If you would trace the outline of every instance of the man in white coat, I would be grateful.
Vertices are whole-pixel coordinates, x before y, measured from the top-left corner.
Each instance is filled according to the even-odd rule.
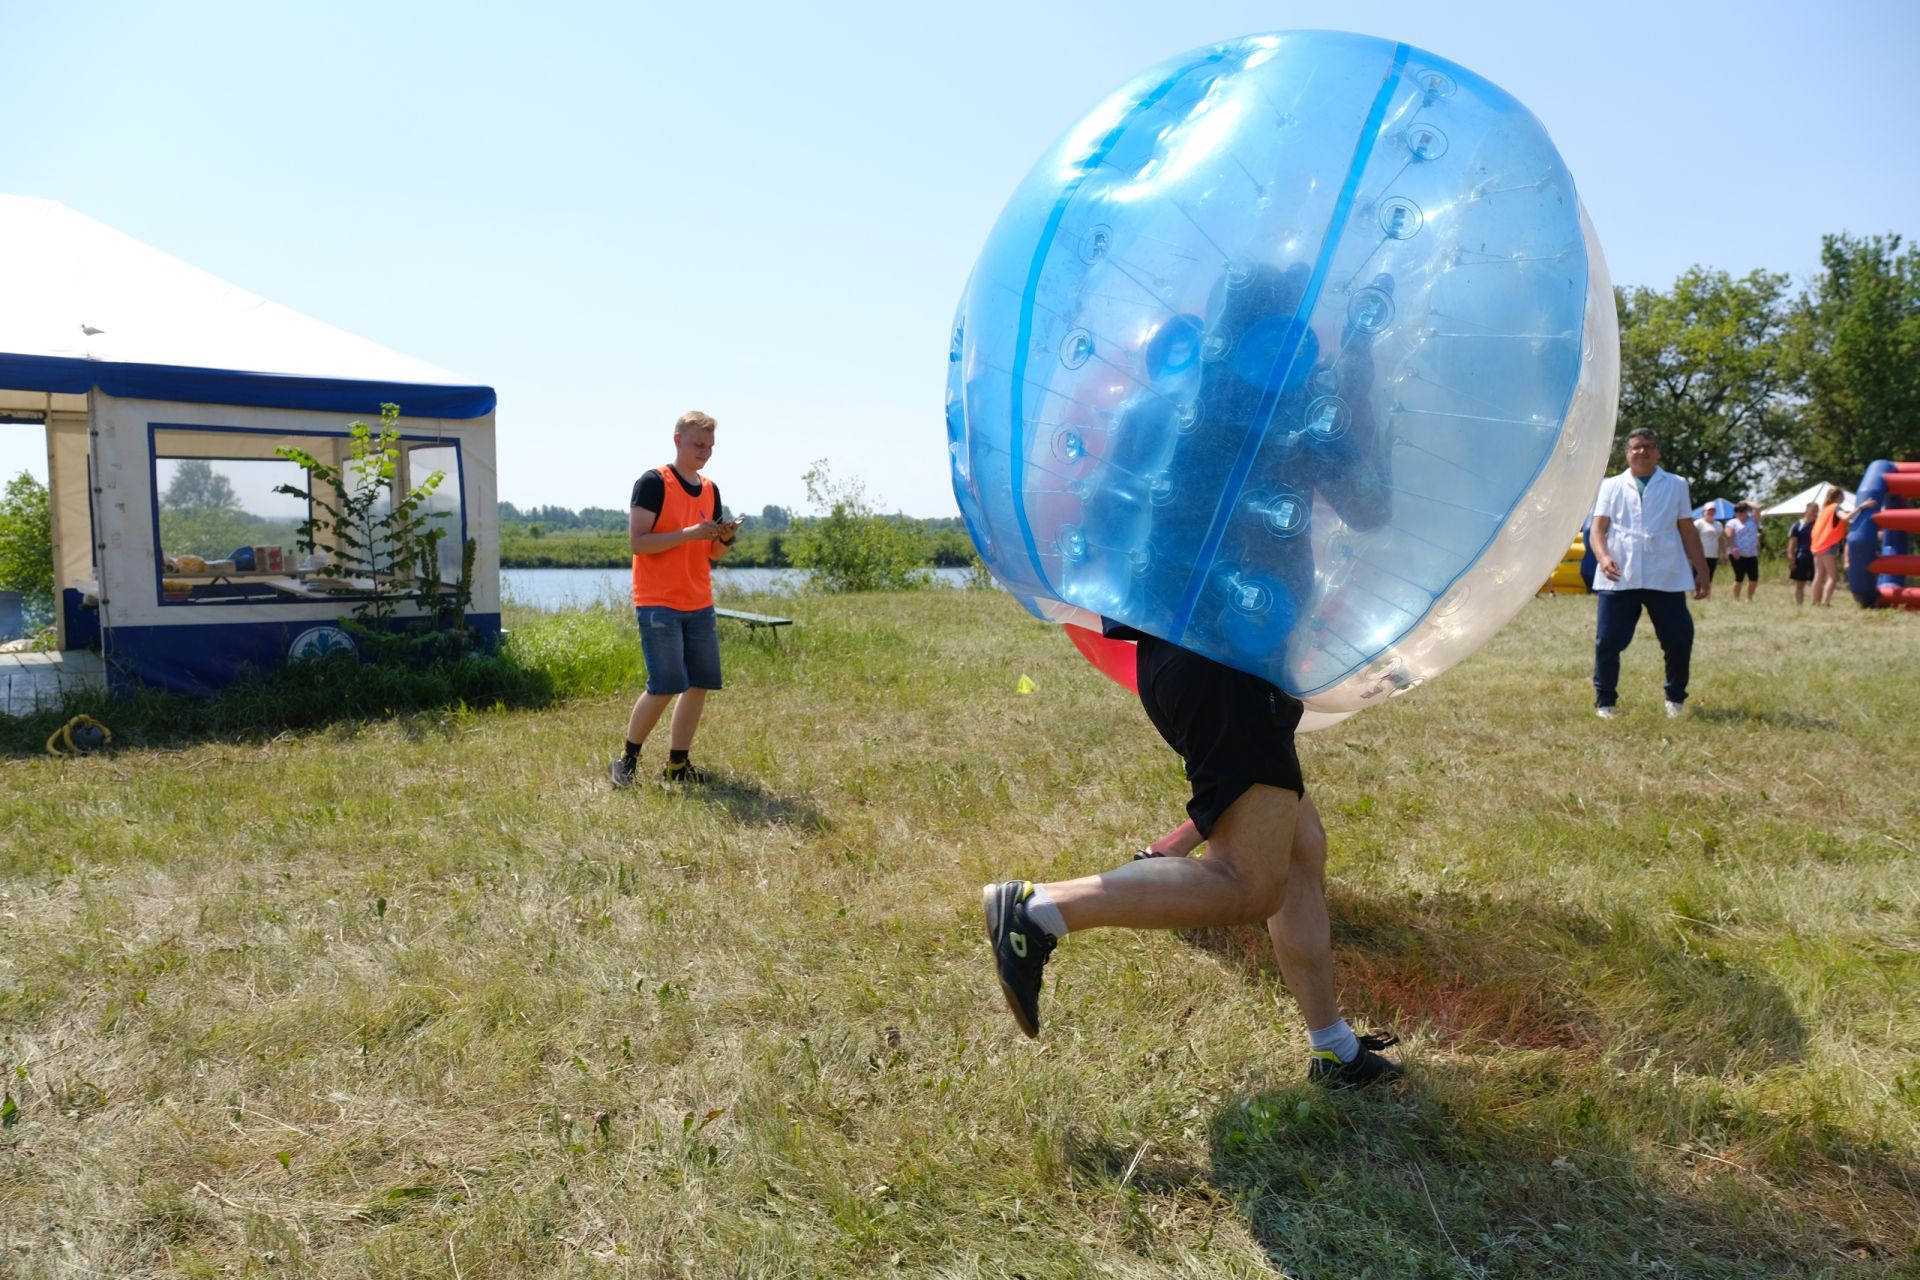
[[[1648,614],[1665,657],[1665,710],[1671,718],[1685,713],[1694,627],[1685,599],[1690,589],[1695,599],[1705,599],[1710,581],[1699,534],[1694,524],[1688,482],[1658,468],[1660,452],[1656,432],[1639,427],[1628,434],[1627,471],[1604,481],[1597,498],[1591,536],[1599,570],[1594,583],[1598,601],[1593,681],[1597,716],[1615,717],[1620,655],[1630,644],[1643,607]]]

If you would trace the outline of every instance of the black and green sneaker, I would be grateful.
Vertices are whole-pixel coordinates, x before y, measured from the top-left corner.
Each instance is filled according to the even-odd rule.
[[[1398,1043],[1398,1037],[1391,1032],[1358,1036],[1359,1051],[1353,1060],[1342,1062],[1330,1051],[1315,1051],[1310,1054],[1308,1077],[1310,1081],[1331,1089],[1357,1089],[1383,1082],[1391,1082],[1403,1076],[1403,1068],[1395,1061],[1380,1055],[1379,1051]]]
[[[676,763],[670,763],[663,769],[662,778],[668,783],[704,784],[708,782],[708,776],[689,761]]]
[[[1032,921],[1025,904],[1036,890],[1032,881],[1007,881],[985,886],[982,892],[988,935],[994,954],[999,982],[1008,1007],[1025,1036],[1037,1038],[1039,1028],[1038,1005],[1044,965],[1058,941]]]

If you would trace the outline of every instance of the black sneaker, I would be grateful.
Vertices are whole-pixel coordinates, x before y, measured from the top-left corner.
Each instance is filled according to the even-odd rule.
[[[1391,1082],[1403,1076],[1403,1069],[1396,1061],[1382,1056],[1377,1052],[1398,1043],[1398,1037],[1392,1033],[1357,1036],[1360,1049],[1354,1059],[1343,1063],[1330,1051],[1313,1051],[1310,1056],[1308,1080],[1331,1089],[1357,1089],[1381,1082]]]
[[[632,784],[636,775],[637,757],[624,755],[615,759],[610,765],[609,772],[612,785],[616,788],[626,788]]]
[[[689,761],[677,763],[669,763],[663,771],[662,778],[669,783],[681,783],[704,784],[708,782],[708,776]]]
[[[1025,904],[1036,888],[1031,881],[1008,881],[983,887],[982,898],[988,933],[1004,998],[1020,1029],[1030,1038],[1037,1038],[1039,1028],[1038,1005],[1044,965],[1058,941],[1032,921]]]

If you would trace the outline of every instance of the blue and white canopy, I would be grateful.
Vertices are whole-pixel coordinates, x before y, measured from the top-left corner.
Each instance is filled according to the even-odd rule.
[[[117,397],[373,415],[383,402],[399,402],[409,417],[474,420],[494,411],[495,392],[244,291],[51,200],[0,194],[0,411],[44,409],[48,396],[82,396],[95,388]]]

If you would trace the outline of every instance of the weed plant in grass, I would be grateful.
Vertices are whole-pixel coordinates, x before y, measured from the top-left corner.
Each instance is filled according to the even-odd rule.
[[[1673,722],[1660,709],[1658,648],[1645,633],[1625,657],[1620,719],[1591,716],[1591,602],[1540,600],[1474,659],[1418,693],[1301,741],[1308,780],[1330,826],[1342,997],[1357,1023],[1392,1025],[1405,1037],[1411,1079],[1399,1091],[1331,1097],[1304,1086],[1303,1030],[1255,930],[1075,935],[1054,955],[1038,1043],[1020,1037],[1002,1007],[982,936],[977,885],[1008,874],[1050,879],[1111,865],[1181,816],[1184,780],[1130,697],[1088,670],[1060,635],[994,593],[782,599],[795,624],[776,640],[723,632],[728,688],[711,699],[696,754],[716,779],[699,790],[605,784],[639,674],[630,616],[616,609],[513,622],[512,655],[551,681],[552,701],[521,710],[480,700],[255,740],[0,761],[0,1270],[13,1274],[609,1276],[1881,1276],[1920,1269],[1920,871],[1916,871],[1920,626],[1914,617],[1794,609],[1776,582],[1756,605],[1699,604],[1692,710]]]

